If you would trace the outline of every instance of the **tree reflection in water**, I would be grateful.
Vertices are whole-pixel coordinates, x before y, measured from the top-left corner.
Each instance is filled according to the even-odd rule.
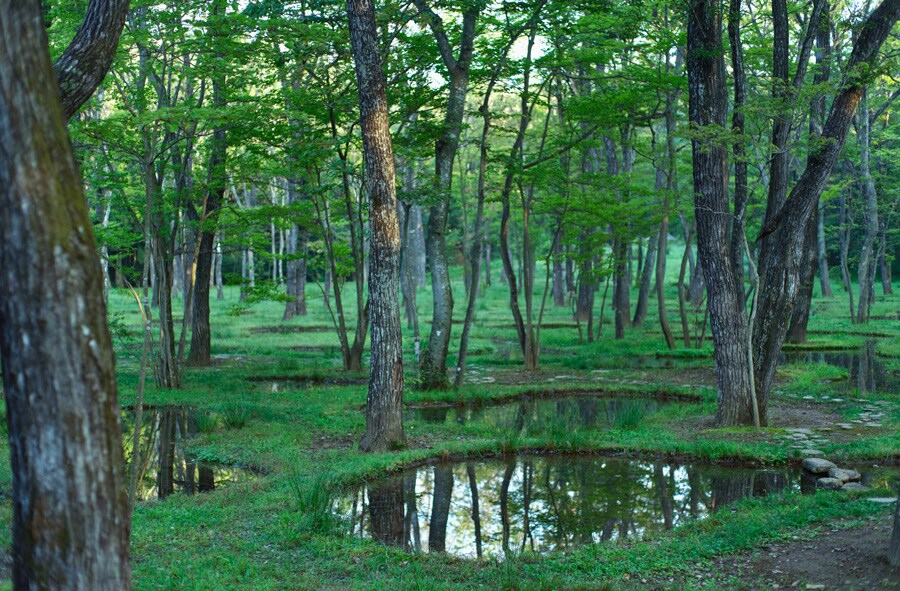
[[[197,424],[192,409],[184,407],[150,407],[143,410],[140,439],[137,500],[163,499],[174,493],[192,494],[210,492],[228,483],[256,477],[252,472],[235,467],[198,464],[194,458],[185,452],[185,441],[197,434]],[[122,415],[123,439],[126,465],[133,461],[132,445],[134,428],[134,411],[124,411]]]
[[[711,513],[742,498],[763,496],[799,486],[799,473],[791,470],[754,470],[606,457],[559,457],[525,456],[495,461],[432,464],[373,484],[339,501],[338,510],[349,518],[354,534],[370,537],[387,544],[418,551],[439,551],[467,557],[502,556],[525,551],[544,552],[618,539],[640,538],[646,534],[672,528]]]

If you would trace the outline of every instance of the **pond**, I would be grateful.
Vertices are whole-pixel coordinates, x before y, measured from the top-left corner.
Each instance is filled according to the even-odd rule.
[[[864,346],[857,350],[815,351],[794,351],[784,352],[782,361],[793,363],[805,363],[809,364],[822,363],[844,368],[848,371],[847,387],[854,388],[861,393],[875,394],[879,392],[900,390],[900,375],[895,371],[888,370],[885,365],[886,360],[876,354],[876,341],[868,341]]]
[[[451,407],[411,408],[412,417],[432,424],[453,422],[463,425],[475,425],[489,427],[497,431],[527,436],[554,432],[567,433],[583,430],[593,430],[636,427],[647,417],[670,403],[650,398],[606,397],[595,395],[571,395],[550,398],[531,395],[526,395],[518,398],[504,400],[500,403],[473,404]]]
[[[601,456],[588,457],[521,455],[498,460],[447,462],[427,465],[360,487],[338,500],[337,510],[347,521],[352,535],[370,538],[411,551],[447,552],[462,557],[503,557],[523,551],[545,553],[614,540],[639,539],[710,515],[738,500],[802,488],[800,470],[788,468],[757,469],[724,467],[659,460]],[[897,480],[897,469],[888,472],[871,470],[864,474],[864,483],[888,486]]]
[[[257,478],[253,471],[234,466],[200,462],[185,452],[185,442],[198,433],[198,416],[193,409],[185,407],[145,407],[142,413],[142,424],[140,433],[139,478],[136,498],[141,502],[155,498],[163,499],[174,493],[193,494],[211,492],[235,482]],[[123,442],[128,475],[133,456],[134,410],[122,410]]]

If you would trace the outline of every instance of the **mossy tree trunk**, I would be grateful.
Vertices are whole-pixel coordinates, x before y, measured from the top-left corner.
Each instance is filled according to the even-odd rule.
[[[112,347],[103,295],[103,279],[86,202],[67,132],[50,58],[40,2],[31,0],[0,3],[0,76],[0,225],[6,242],[0,252],[0,346],[7,409],[13,480],[13,585],[15,589],[63,589],[124,590],[130,589],[129,519]],[[106,71],[91,71],[96,87]]]

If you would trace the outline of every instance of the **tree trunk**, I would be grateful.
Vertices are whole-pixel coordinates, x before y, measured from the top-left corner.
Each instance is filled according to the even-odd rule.
[[[454,480],[451,463],[439,463],[434,468],[434,475],[432,501],[432,510],[429,525],[429,552],[446,552],[446,539],[447,529],[450,513]]]
[[[305,293],[306,287],[308,235],[308,231],[293,220],[288,231],[287,244],[286,293],[289,299],[286,303],[283,318],[284,322],[290,320],[295,316],[305,316],[307,312]],[[300,182],[294,177],[290,177],[287,182],[287,205],[292,206],[300,201]]]
[[[40,1],[4,3],[0,12],[0,76],[0,225],[6,242],[0,252],[0,347],[11,455],[13,510],[12,580],[14,589],[61,589],[126,590],[130,588],[129,537],[130,526],[112,348],[102,291],[103,281],[87,205],[65,127],[51,65]]]
[[[900,567],[900,495],[898,495],[898,500],[895,506],[894,515],[892,534],[888,552],[888,560],[891,566],[896,567]]]
[[[879,273],[882,285],[883,295],[887,296],[893,294],[891,279],[891,267],[888,261],[887,250],[887,242],[886,238],[887,230],[884,217],[879,217],[879,262],[880,268]]]
[[[425,389],[442,389],[448,386],[446,361],[451,337],[453,301],[446,241],[447,222],[452,185],[452,172],[462,129],[470,66],[473,54],[473,44],[476,33],[476,21],[481,7],[475,4],[464,11],[459,54],[454,56],[441,17],[431,10],[424,0],[414,0],[416,7],[424,14],[436,40],[447,74],[449,85],[448,99],[441,133],[435,144],[435,167],[434,188],[439,200],[437,204],[431,207],[428,224],[427,254],[431,264],[432,275],[433,309],[431,330],[428,346],[422,361],[420,372],[421,385]]]
[[[874,251],[875,243],[879,230],[877,197],[870,167],[871,144],[870,139],[870,123],[867,94],[863,88],[859,102],[857,131],[860,148],[860,159],[859,170],[865,209],[865,234],[859,258],[859,296],[857,310],[857,323],[864,323],[868,321],[869,313],[869,304],[874,294],[874,268],[877,263]]]
[[[728,191],[727,143],[714,138],[692,140],[695,216],[697,228],[699,264],[703,267],[708,293],[717,380],[718,407],[715,423],[720,426],[749,424],[753,421],[751,374],[747,355],[748,329],[743,298],[738,295],[740,288],[730,252],[730,228],[731,216]],[[701,130],[709,128],[724,129],[726,124],[727,100],[722,38],[722,6],[714,0],[691,0],[688,22],[688,51],[689,121]]]
[[[637,303],[633,320],[633,326],[642,326],[646,317],[649,305],[649,297],[655,266],[658,243],[658,236],[651,236],[647,242],[647,247],[645,257],[641,266],[640,275],[640,284]]]
[[[817,233],[818,219],[814,216],[810,216],[805,235],[800,265],[800,289],[791,318],[786,338],[787,342],[795,344],[805,343],[807,339],[807,329],[812,306],[812,296],[818,267]]]
[[[557,241],[553,254],[552,292],[553,296],[553,303],[555,307],[563,307],[566,305],[563,251],[562,241]]]
[[[824,225],[824,206],[819,206],[817,214],[817,250],[818,268],[821,293],[823,297],[832,297],[833,293],[830,280],[830,274],[827,255],[826,241]]]
[[[755,316],[753,354],[760,417],[765,418],[767,404],[792,308],[799,289],[799,259],[809,217],[815,212],[819,198],[840,155],[856,109],[863,91],[865,80],[859,77],[859,73],[867,70],[866,65],[876,58],[881,47],[900,15],[900,0],[884,0],[862,25],[846,67],[845,81],[833,102],[829,116],[823,128],[822,140],[782,208],[763,229],[760,240],[768,236],[777,247],[777,256],[760,257],[760,270],[759,313]]]
[[[399,275],[400,231],[398,222],[394,165],[389,123],[385,81],[372,0],[347,0],[351,42],[356,66],[366,179],[370,203],[369,212],[371,235],[369,282],[369,299],[371,319],[371,353],[370,376],[366,409],[366,431],[360,444],[363,451],[384,451],[405,445],[402,417],[403,391],[402,344],[399,305]]]
[[[855,323],[856,319],[855,310],[855,302],[851,276],[849,270],[849,249],[851,233],[851,222],[849,212],[849,197],[846,190],[842,190],[840,200],[839,227],[840,235],[840,263],[843,286],[848,295],[850,316],[851,322]]]
[[[210,304],[210,279],[212,271],[213,253],[218,214],[227,186],[226,166],[227,143],[225,126],[216,126],[213,130],[207,176],[207,190],[198,220],[199,224],[197,231],[199,242],[192,281],[193,285],[191,299],[192,310],[191,321],[191,343],[187,363],[194,366],[207,366],[211,359]],[[210,15],[210,34],[217,44],[227,40],[227,34],[222,32],[222,20],[225,16],[225,0],[215,0]],[[227,105],[225,75],[218,69],[213,71],[212,83],[213,97],[213,108],[224,111]],[[223,59],[222,48],[218,47],[214,57]]]

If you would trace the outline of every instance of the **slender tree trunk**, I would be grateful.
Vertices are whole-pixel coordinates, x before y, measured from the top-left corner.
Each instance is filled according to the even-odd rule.
[[[886,225],[883,215],[879,219],[879,256],[878,258],[880,267],[879,272],[882,285],[883,295],[893,295],[891,279],[891,268],[888,261],[887,250],[887,239],[886,241],[887,231]]]
[[[12,473],[12,580],[14,589],[59,589],[126,590],[130,588],[129,535],[130,528],[112,347],[103,295],[103,280],[81,180],[72,153],[50,61],[40,1],[4,2],[0,10],[0,83],[0,222],[5,242],[0,251],[0,353],[6,402]],[[105,69],[95,78],[99,85]]]
[[[566,292],[564,272],[563,250],[562,241],[558,241],[553,253],[553,264],[552,283],[553,303],[555,307],[564,307],[566,304]]]
[[[655,267],[658,243],[658,237],[654,235],[648,239],[645,257],[641,266],[640,275],[640,284],[638,296],[633,322],[634,326],[642,326],[646,317],[649,305],[650,288],[651,288]]]
[[[365,451],[384,451],[405,445],[402,417],[403,389],[402,343],[399,307],[399,277],[400,231],[398,222],[394,166],[386,92],[386,82],[382,67],[373,0],[347,0],[351,42],[356,66],[366,180],[370,203],[371,250],[370,254],[369,291],[371,322],[371,367],[366,412],[366,431],[359,446]]]
[[[201,366],[209,364],[211,357],[210,301],[210,279],[212,271],[212,260],[218,213],[226,191],[227,181],[225,166],[227,147],[226,131],[224,126],[216,126],[213,131],[207,180],[207,191],[199,217],[198,238],[199,242],[194,273],[190,273],[193,284],[193,291],[190,299],[192,307],[191,326],[191,344],[187,361],[189,365]],[[211,12],[211,36],[220,43],[228,37],[223,32],[221,19],[225,17],[225,0],[215,0]],[[225,75],[216,69],[212,77],[213,105],[215,109],[224,110],[227,105]],[[220,47],[215,56],[219,59],[224,58]]]
[[[857,310],[857,323],[864,323],[868,321],[869,313],[869,304],[874,294],[874,268],[877,263],[874,251],[879,228],[877,197],[873,179],[870,168],[870,123],[867,92],[863,89],[859,100],[858,117],[858,138],[860,146],[860,162],[859,167],[865,210],[865,234],[859,258],[859,296]]]
[[[846,190],[841,192],[840,203],[839,223],[840,227],[840,263],[843,286],[848,295],[850,316],[851,322],[855,323],[856,319],[855,310],[855,302],[851,276],[849,270],[849,263],[848,263],[851,232],[851,224],[849,212],[849,197]]]
[[[295,316],[306,316],[307,310],[305,292],[306,288],[308,231],[293,221],[288,229],[287,244],[286,294],[289,298],[285,305],[283,316],[284,321],[290,320]],[[292,206],[300,201],[300,182],[294,177],[289,177],[287,183],[287,205]]]
[[[477,19],[481,8],[475,3],[464,11],[459,53],[454,55],[441,18],[429,8],[425,0],[413,0],[417,8],[424,14],[436,40],[447,74],[449,92],[442,130],[435,146],[435,191],[439,198],[438,204],[431,207],[428,224],[427,251],[432,270],[433,308],[431,331],[428,346],[423,357],[420,372],[420,378],[423,389],[442,389],[448,386],[446,361],[451,337],[453,301],[449,270],[446,236],[449,205],[451,192],[453,167],[461,133],[468,87],[469,69],[472,60]]]
[[[823,297],[833,297],[833,292],[831,286],[826,244],[826,240],[824,224],[824,206],[820,206],[817,213],[817,234],[818,266],[820,285],[820,289]]]

